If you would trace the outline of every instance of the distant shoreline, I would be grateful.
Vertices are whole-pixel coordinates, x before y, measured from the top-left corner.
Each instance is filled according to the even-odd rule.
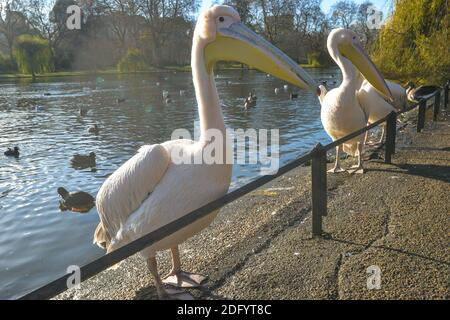
[[[88,71],[60,71],[51,73],[41,74],[36,75],[36,79],[50,78],[71,77],[103,76],[108,75],[121,75],[144,74],[164,73],[171,72],[191,72],[191,66],[169,66],[164,68],[156,69],[152,69],[143,71],[131,72],[122,72],[114,69],[104,70],[94,71],[96,72]],[[29,74],[0,74],[0,80],[11,80],[32,79],[32,76]],[[220,67],[215,70],[225,71],[230,70],[241,70],[240,65],[232,65],[234,66]],[[312,65],[304,64],[299,65],[303,68],[310,68],[325,69],[329,67],[316,67]],[[251,68],[247,68],[243,70],[254,70]]]

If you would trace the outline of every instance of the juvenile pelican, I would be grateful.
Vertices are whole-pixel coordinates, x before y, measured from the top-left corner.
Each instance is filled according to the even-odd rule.
[[[327,92],[323,86],[320,86],[317,91],[321,105],[321,118],[324,128],[328,134],[334,141],[366,126],[367,122],[367,118],[360,104],[356,93],[359,88],[361,82],[357,79],[359,71],[381,93],[387,97],[391,97],[391,94],[384,80],[370,59],[363,50],[357,36],[353,31],[345,29],[333,29],[328,37],[327,44],[330,55],[340,68],[343,75],[343,81],[339,87]],[[364,140],[364,135],[360,135],[344,144],[343,151],[358,158],[358,165],[352,168],[354,173],[363,173],[362,152]],[[343,147],[339,146],[336,149],[336,160],[334,168],[329,171],[334,173],[343,171],[340,165],[340,154]]]
[[[213,68],[217,61],[236,61],[247,64],[297,86],[314,88],[314,81],[289,58],[276,48],[241,23],[238,13],[229,6],[215,6],[200,15],[194,32],[191,65],[200,121],[201,134],[199,141],[177,140],[142,147],[139,152],[110,176],[105,182],[99,191],[96,202],[101,221],[95,233],[94,242],[104,247],[110,252],[181,217],[198,208],[226,194],[230,184],[232,167],[224,156],[231,146],[224,143],[214,152],[221,155],[221,159],[211,164],[176,163],[174,157],[182,153],[185,159],[203,159],[203,155],[212,145],[211,133],[219,133],[219,138],[227,141],[224,121],[219,104],[219,99],[214,79]],[[182,287],[195,287],[200,286],[205,277],[182,271],[178,245],[208,226],[219,212],[216,211],[141,251],[154,278],[159,297],[188,298],[185,293],[165,290],[164,283]],[[157,271],[156,251],[171,249],[173,268],[169,275],[162,280]]]

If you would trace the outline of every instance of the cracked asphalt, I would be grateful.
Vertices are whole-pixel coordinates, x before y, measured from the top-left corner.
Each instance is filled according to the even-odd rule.
[[[311,239],[310,167],[299,168],[241,199],[223,208],[213,225],[181,246],[183,269],[208,275],[209,279],[204,288],[189,290],[198,299],[448,299],[450,277],[448,246],[450,199],[450,124],[447,113],[436,123],[429,122],[424,132],[416,135],[414,124],[410,122],[402,128],[397,137],[398,148],[392,165],[385,165],[381,159],[382,152],[373,151],[366,157],[371,160],[366,162],[367,173],[363,175],[338,174],[328,176],[328,216],[324,218],[324,229],[331,237]],[[152,278],[141,257],[136,255],[116,266],[84,282],[80,290],[63,292],[57,299],[157,299]],[[380,289],[369,290],[367,286],[368,276],[367,269],[373,266],[380,268]],[[161,275],[170,270],[170,258],[167,252],[158,257]]]

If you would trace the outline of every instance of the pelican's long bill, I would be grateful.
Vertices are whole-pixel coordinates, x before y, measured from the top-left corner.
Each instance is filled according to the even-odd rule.
[[[219,29],[215,40],[206,46],[205,51],[205,61],[208,72],[211,72],[216,62],[221,61],[237,61],[243,63],[267,73],[299,87],[308,89],[315,91],[317,86],[314,80],[301,68],[296,63],[280,50],[263,38],[251,30],[242,23],[236,22],[228,27]]]
[[[393,101],[393,96],[383,77],[372,61],[358,42],[354,42],[350,44],[344,43],[339,45],[339,51],[345,58],[349,59],[367,80],[372,86],[384,96],[392,101]]]

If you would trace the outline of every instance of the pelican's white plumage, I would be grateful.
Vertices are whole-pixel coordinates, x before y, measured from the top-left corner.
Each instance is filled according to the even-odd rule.
[[[96,202],[101,221],[95,233],[94,242],[112,251],[161,227],[222,196],[227,192],[231,181],[232,165],[225,158],[231,147],[227,143],[225,125],[214,80],[213,67],[216,61],[221,60],[239,61],[253,66],[280,78],[297,86],[315,88],[314,81],[300,68],[284,54],[242,24],[237,12],[229,6],[214,6],[201,14],[195,28],[192,51],[192,64],[193,79],[198,106],[201,134],[198,141],[186,140],[175,140],[141,148],[138,153],[123,165],[107,179],[99,191]],[[217,215],[216,211],[145,249],[141,253],[147,260],[148,266],[155,279],[155,283],[159,297],[168,297],[162,282],[182,287],[192,287],[200,285],[204,277],[181,271],[181,266],[178,245],[208,226]],[[181,153],[183,159],[203,159],[204,151],[212,146],[210,132],[216,133],[215,138],[222,137],[224,142],[215,152],[217,162],[210,164],[204,161],[200,164],[178,163]],[[155,255],[158,250],[172,249],[173,270],[166,279],[162,281],[158,273]],[[222,154],[224,159],[217,159],[217,154]]]
[[[361,84],[359,77],[360,72],[381,92],[388,97],[391,95],[384,80],[363,50],[356,35],[353,31],[345,29],[333,29],[328,37],[327,43],[328,51],[333,59],[341,69],[343,76],[343,80],[340,86],[328,92],[324,92],[324,87],[320,87],[317,93],[322,106],[321,111],[321,119],[325,130],[334,141],[362,128],[366,126],[368,117],[362,107],[357,92],[360,88]],[[361,156],[364,142],[364,135],[360,135],[344,144],[342,149],[349,154],[358,156],[358,165],[355,169],[355,172],[363,172]],[[336,160],[335,167],[329,171],[334,172],[343,171],[340,165],[340,157],[341,147],[336,147]]]

